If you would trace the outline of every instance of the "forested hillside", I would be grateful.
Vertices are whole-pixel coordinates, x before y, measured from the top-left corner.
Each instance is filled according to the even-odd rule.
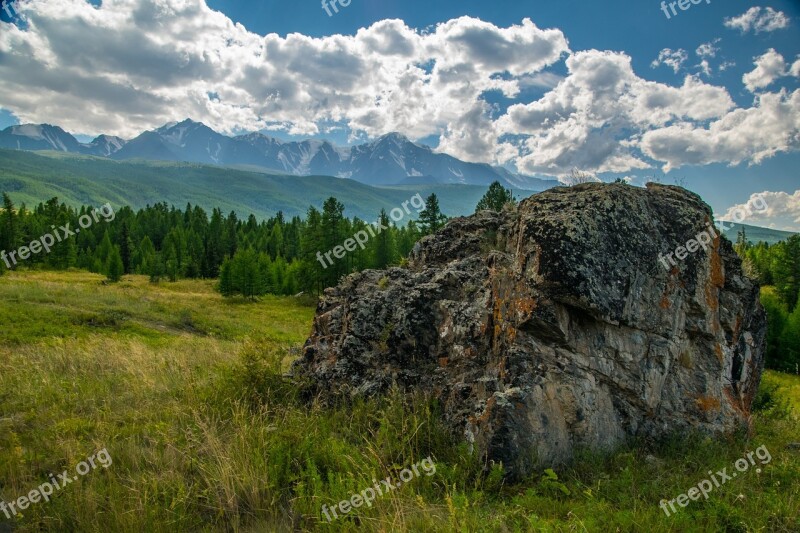
[[[233,212],[226,214],[217,208],[208,213],[200,207],[189,204],[183,210],[161,203],[136,211],[126,206],[86,228],[76,228],[78,219],[95,209],[87,206],[75,209],[54,198],[30,210],[23,206],[15,206],[8,195],[4,194],[0,222],[0,250],[10,252],[39,239],[43,234],[61,232],[62,225],[71,224],[70,231],[80,230],[53,245],[49,253],[34,254],[24,260],[3,259],[0,269],[16,267],[39,267],[58,270],[77,268],[105,274],[114,282],[120,275],[133,273],[148,275],[154,281],[184,278],[217,278],[227,258],[231,258],[231,266],[243,276],[251,276],[250,267],[241,272],[240,262],[255,258],[254,268],[258,269],[258,283],[242,289],[244,282],[227,278],[224,292],[245,294],[250,297],[266,293],[293,294],[302,291],[318,293],[324,288],[335,284],[343,274],[368,268],[380,268],[399,263],[423,234],[437,229],[443,219],[434,194],[427,201],[434,208],[421,210],[419,223],[410,219],[401,227],[393,223],[384,210],[380,215],[381,232],[374,227],[376,222],[344,217],[344,205],[333,197],[325,201],[322,210],[310,206],[305,217],[286,217],[281,213],[260,222],[253,214],[243,221]],[[371,224],[373,237],[340,260],[320,262],[319,256],[335,248],[357,233],[368,229]]]
[[[745,232],[740,232],[736,246],[736,250],[743,259],[746,273],[759,280],[762,285],[761,300],[768,314],[768,340],[767,365],[771,368],[800,374],[800,305],[798,305],[798,294],[800,290],[800,235],[793,235],[785,241],[772,245],[762,242],[753,245]]]

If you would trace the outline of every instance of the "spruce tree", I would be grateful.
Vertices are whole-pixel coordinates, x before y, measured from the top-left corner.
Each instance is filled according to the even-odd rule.
[[[330,197],[324,202],[323,207],[321,225],[321,231],[323,238],[322,247],[320,251],[325,252],[332,250],[337,246],[341,246],[344,240],[343,215],[344,205],[334,197]],[[328,266],[321,274],[324,287],[330,287],[336,285],[341,277],[347,270],[347,264],[344,259],[334,259],[333,264]]]
[[[0,219],[0,251],[4,251],[8,252],[16,250],[18,246],[20,237],[20,229],[17,218],[18,216],[13,203],[7,193],[3,193],[2,197],[3,201],[3,207],[2,216]],[[15,268],[13,262],[11,262],[11,268]]]
[[[131,240],[129,228],[127,222],[124,222],[121,227],[120,240],[120,253],[123,264],[125,274],[130,274],[132,271],[132,256],[133,244]]]
[[[436,194],[432,193],[425,201],[425,209],[422,210],[419,215],[419,222],[423,235],[429,235],[434,233],[444,226],[446,220],[446,216],[442,214]]]
[[[119,282],[124,272],[124,268],[119,249],[115,245],[109,255],[108,261],[105,267],[108,280],[114,283]]]
[[[220,274],[218,288],[219,291],[223,297],[229,297],[234,295],[232,279],[232,266],[230,258],[226,258],[223,263],[220,269]]]
[[[385,210],[382,209],[379,218],[379,223],[387,229],[382,230],[375,238],[373,267],[376,269],[384,269],[395,261],[396,250],[394,236],[392,231],[393,227],[390,227],[390,220]]]
[[[501,211],[506,204],[515,202],[515,199],[511,190],[503,187],[499,181],[494,181],[490,186],[488,190],[478,203],[476,207],[476,212],[483,210]]]

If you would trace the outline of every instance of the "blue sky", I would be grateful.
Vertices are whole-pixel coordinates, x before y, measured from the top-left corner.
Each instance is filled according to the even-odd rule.
[[[637,184],[653,176],[668,184],[679,181],[702,195],[716,211],[723,212],[762,192],[772,202],[768,213],[752,213],[751,223],[800,230],[800,131],[800,31],[800,1],[701,1],[667,19],[659,1],[483,1],[355,0],[329,17],[319,1],[180,0],[116,0],[95,10],[81,0],[27,0],[19,10],[26,22],[0,25],[0,126],[23,122],[50,122],[82,136],[109,133],[127,137],[170,121],[191,117],[227,134],[261,129],[281,138],[328,138],[340,143],[359,142],[395,130],[463,159],[502,164],[530,175],[565,178],[574,167],[605,180],[622,177]]]

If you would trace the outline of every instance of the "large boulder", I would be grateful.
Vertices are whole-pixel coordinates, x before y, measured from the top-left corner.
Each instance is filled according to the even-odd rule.
[[[440,399],[446,423],[487,459],[502,463],[511,477],[520,477],[541,466],[568,461],[577,448],[609,450],[631,436],[658,439],[677,432],[729,433],[748,423],[751,404],[762,374],[767,319],[758,299],[758,285],[743,274],[741,264],[729,241],[712,232],[712,210],[696,195],[678,187],[651,184],[645,189],[619,184],[586,184],[541,192],[521,202],[517,209],[499,213],[487,211],[450,221],[444,229],[421,240],[411,254],[408,267],[352,274],[321,297],[311,335],[292,372],[310,394],[328,400],[383,394],[395,384],[404,390],[422,390]],[[666,256],[693,240],[702,242],[695,251]],[[713,238],[696,237],[709,230]]]

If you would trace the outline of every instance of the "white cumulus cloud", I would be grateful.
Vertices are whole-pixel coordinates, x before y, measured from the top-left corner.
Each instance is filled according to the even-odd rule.
[[[82,0],[30,0],[25,5],[27,29],[0,22],[0,104],[26,122],[55,122],[71,132],[90,134],[103,132],[128,137],[164,123],[190,117],[224,133],[278,126],[296,134],[315,134],[323,122],[341,122],[370,137],[397,130],[415,139],[467,127],[468,115],[474,117],[476,109],[488,113],[481,95],[492,90],[514,98],[522,84],[538,81],[534,76],[569,52],[567,40],[560,30],[541,29],[529,20],[504,28],[467,16],[451,20],[423,33],[398,20],[382,20],[351,35],[335,35],[317,38],[299,34],[259,36],[208,7],[203,0],[106,0],[97,8]],[[473,149],[485,148],[489,152],[472,155],[492,158],[492,146],[474,141]],[[539,83],[554,83],[546,78],[538,78]]]
[[[669,48],[666,48],[661,50],[657,58],[651,62],[651,68],[656,68],[663,64],[673,69],[676,74],[679,71],[688,58],[687,52],[683,49],[673,50]]]
[[[605,50],[572,51],[562,30],[541,28],[528,18],[504,28],[472,17],[455,18],[421,31],[400,20],[381,20],[350,35],[257,34],[207,6],[204,0],[104,0],[98,8],[83,0],[27,0],[20,8],[28,21],[20,26],[0,21],[0,105],[25,122],[57,124],[77,134],[108,133],[128,138],[168,122],[192,118],[224,133],[261,130],[280,130],[299,135],[313,135],[339,128],[361,139],[396,131],[414,139],[439,138],[438,149],[469,161],[508,164],[522,172],[566,177],[575,169],[594,175],[609,172],[632,174],[639,169],[713,163],[757,163],[778,153],[797,150],[800,93],[770,88],[779,75],[800,75],[800,59],[791,65],[772,50],[757,60],[755,70],[747,75],[744,84],[758,92],[750,107],[737,107],[727,90],[687,74],[679,84],[652,82],[634,72],[629,54]],[[685,50],[663,49],[654,63],[680,72],[689,55]],[[710,60],[718,56],[718,38],[697,47],[701,71],[711,74]],[[753,22],[748,28],[769,27],[777,23]]]
[[[747,33],[753,30],[755,33],[770,32],[780,29],[789,27],[790,19],[783,12],[777,11],[770,7],[765,8],[757,6],[749,9],[741,15],[734,17],[726,18],[724,22],[725,27],[738,30],[742,33]]]
[[[779,78],[789,75],[784,57],[773,49],[769,49],[766,53],[756,59],[754,63],[757,67],[752,71],[744,74],[742,80],[746,88],[751,92],[764,88],[770,85]]]
[[[737,107],[705,127],[686,121],[649,131],[642,136],[641,147],[644,153],[651,158],[665,162],[664,172],[686,165],[704,165],[712,163],[727,163],[734,166],[746,161],[757,164],[779,152],[797,151],[800,140],[800,89],[793,92],[768,93],[757,96],[755,106],[745,109]]]
[[[768,225],[778,221],[783,229],[790,231],[797,231],[800,226],[800,189],[791,194],[784,192],[765,191],[752,194],[746,202],[729,207],[722,218],[728,221],[744,218],[743,223],[757,225]]]

